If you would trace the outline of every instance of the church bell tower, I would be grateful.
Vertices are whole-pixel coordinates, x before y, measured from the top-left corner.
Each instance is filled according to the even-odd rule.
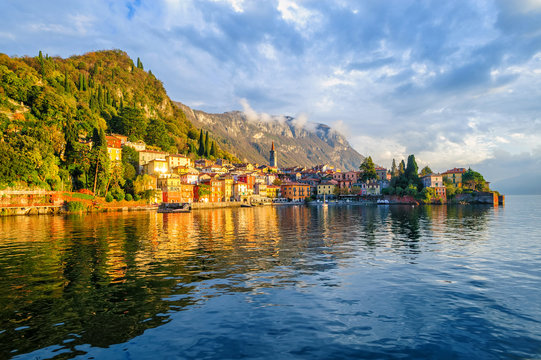
[[[277,160],[275,151],[274,142],[272,142],[272,146],[270,152],[269,162],[271,167],[277,167]]]

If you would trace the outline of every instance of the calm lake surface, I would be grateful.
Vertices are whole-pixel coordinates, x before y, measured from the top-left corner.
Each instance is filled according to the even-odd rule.
[[[381,358],[452,359],[502,359],[541,358],[541,197],[508,196],[506,207],[468,206],[351,206],[322,208],[291,206],[207,210],[184,214],[128,213],[0,218],[0,358],[31,359],[59,358],[134,359],[158,358],[217,359],[256,358],[280,359]]]

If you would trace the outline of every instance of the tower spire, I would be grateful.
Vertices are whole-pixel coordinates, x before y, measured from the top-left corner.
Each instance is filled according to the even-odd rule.
[[[272,141],[272,142],[269,159],[269,165],[272,167],[277,167],[277,159],[275,151],[274,141]]]

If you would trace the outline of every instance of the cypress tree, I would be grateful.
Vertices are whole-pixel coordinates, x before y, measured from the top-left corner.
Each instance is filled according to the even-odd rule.
[[[199,143],[198,154],[199,156],[203,156],[205,152],[204,136],[203,131],[201,128],[199,139]]]
[[[65,153],[65,158],[67,163],[74,163],[77,156],[76,146],[78,138],[75,126],[71,117],[69,115],[65,125],[65,129],[64,134],[66,142]]]
[[[40,50],[39,49],[39,53],[38,57],[41,63],[43,60],[42,51]]]
[[[64,85],[65,91],[69,94],[71,92],[70,89],[68,77],[67,73],[67,69],[65,72]]]
[[[395,159],[393,158],[392,162],[391,173],[392,177],[396,177],[398,175],[396,163]]]
[[[405,169],[405,174],[409,181],[410,180],[414,181],[419,178],[418,177],[418,167],[415,158],[413,154],[408,156],[406,170]]]
[[[138,56],[137,61],[137,68],[144,70],[143,64]]]
[[[217,153],[216,145],[215,141],[213,141],[211,146],[210,155],[216,157]]]
[[[82,73],[80,73],[79,76],[79,91],[84,91],[84,77]]]
[[[208,130],[205,135],[205,157],[209,157],[210,153],[210,148],[209,137]]]

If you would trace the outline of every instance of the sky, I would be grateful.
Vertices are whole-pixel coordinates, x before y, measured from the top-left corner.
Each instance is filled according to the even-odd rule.
[[[480,172],[498,189],[512,193],[541,193],[541,0],[441,1],[376,0],[372,1],[318,0],[297,1],[287,0],[114,0],[70,1],[0,0],[0,52],[10,55],[36,55],[39,51],[64,57],[104,49],[120,49],[137,58],[161,80],[172,99],[208,112],[244,111],[253,116],[269,120],[269,114],[294,116],[307,121],[328,124],[346,136],[353,147],[363,155],[371,155],[376,163],[389,167],[393,158],[400,160],[414,153],[420,166],[428,165],[436,172],[455,167],[471,167]]]

